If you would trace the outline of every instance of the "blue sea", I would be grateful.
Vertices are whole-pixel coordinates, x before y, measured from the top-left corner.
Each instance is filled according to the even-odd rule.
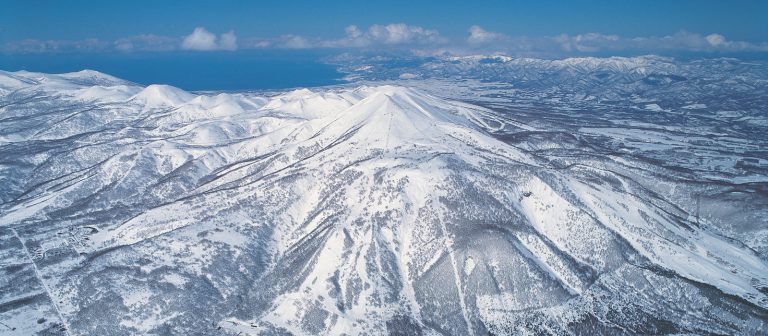
[[[0,70],[12,71],[23,70],[50,73],[72,72],[87,69],[95,70],[140,84],[169,84],[189,91],[222,90],[234,91],[241,90],[263,90],[321,86],[341,83],[342,74],[336,71],[335,67],[319,61],[325,54],[315,51],[284,51],[192,52],[124,53],[44,54],[0,55]]]

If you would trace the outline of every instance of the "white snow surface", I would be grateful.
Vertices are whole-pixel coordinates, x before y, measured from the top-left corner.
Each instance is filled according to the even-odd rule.
[[[60,100],[98,106],[94,111],[68,116],[47,128],[0,133],[0,146],[41,141],[76,142],[66,159],[47,152],[24,159],[48,175],[44,182],[25,186],[26,193],[0,206],[0,229],[24,227],[31,233],[43,224],[67,232],[88,224],[98,226],[67,260],[45,268],[47,286],[67,297],[86,296],[89,276],[112,275],[111,265],[144,258],[141,274],[160,272],[158,282],[194,292],[201,280],[224,302],[244,301],[213,322],[228,332],[258,334],[284,330],[294,334],[377,334],[397,320],[435,334],[482,334],[516,315],[498,313],[564,306],[574,297],[588,297],[599,283],[621,279],[618,270],[637,264],[669,271],[677,281],[703,284],[767,310],[765,288],[768,284],[768,265],[750,249],[692,224],[691,217],[647,192],[626,176],[588,165],[564,170],[553,169],[527,151],[494,138],[487,108],[440,98],[413,88],[391,85],[333,89],[300,89],[269,97],[248,93],[195,94],[167,85],[140,86],[88,70],[74,74],[0,73],[0,93],[29,91],[58,96]],[[184,312],[160,309],[155,300],[173,300],[129,274],[125,286],[115,291],[130,312],[113,327],[148,334],[182,317]],[[76,329],[86,318],[74,305],[62,314]],[[29,233],[28,242],[45,241],[45,234]],[[103,211],[115,211],[114,217],[94,217]],[[658,104],[647,104],[646,110],[662,111]],[[51,251],[66,245],[37,245]],[[259,259],[259,265],[244,264],[249,257]],[[611,66],[631,67],[618,58]],[[597,67],[599,62],[582,62],[578,66]],[[685,109],[706,108],[694,103]]]

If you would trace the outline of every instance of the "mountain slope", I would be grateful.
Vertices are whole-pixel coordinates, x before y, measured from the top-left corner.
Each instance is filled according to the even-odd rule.
[[[530,150],[525,140],[513,145],[492,135],[494,121],[504,117],[484,108],[440,98],[398,85],[320,91],[301,90],[270,97],[249,94],[195,95],[166,85],[140,88],[121,82],[95,84],[69,76],[17,73],[5,74],[12,93],[3,96],[1,141],[3,190],[0,196],[0,231],[6,239],[4,270],[13,279],[29,279],[31,285],[4,297],[3,324],[65,330],[70,334],[166,333],[341,334],[425,333],[429,334],[582,333],[615,334],[697,332],[765,332],[768,279],[767,262],[744,244],[724,238],[702,226],[697,217],[655,190],[631,169],[639,163],[611,158],[609,164],[588,153],[570,165],[547,159]],[[78,93],[96,86],[134,94],[82,100]],[[56,322],[27,325],[37,312]],[[16,304],[21,296],[31,303]]]

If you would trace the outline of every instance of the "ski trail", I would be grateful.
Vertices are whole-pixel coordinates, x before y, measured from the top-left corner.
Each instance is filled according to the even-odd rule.
[[[459,269],[456,260],[452,247],[453,243],[452,239],[448,236],[447,229],[443,220],[440,220],[440,225],[442,233],[445,238],[444,240],[444,244],[450,259],[454,274],[455,282],[459,298],[459,303],[461,307],[463,317],[467,326],[468,335],[474,336],[474,333],[465,302],[465,299],[463,294]]]
[[[31,254],[24,243],[24,242],[18,234],[16,230],[12,228],[10,228],[14,235],[19,241],[22,245],[25,254],[29,260],[33,267],[35,272],[36,277],[41,284],[53,306],[56,311],[59,318],[64,327],[64,333],[68,336],[72,335],[69,333],[70,328],[68,324],[60,310],[49,288],[43,279],[41,274]]]

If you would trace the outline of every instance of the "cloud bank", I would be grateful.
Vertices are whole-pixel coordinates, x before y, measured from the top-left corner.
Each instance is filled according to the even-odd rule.
[[[385,25],[372,25],[366,29],[361,29],[354,25],[347,26],[344,31],[344,37],[335,39],[323,39],[290,34],[271,39],[248,39],[242,46],[246,48],[273,48],[296,49],[321,48],[401,48],[420,46],[436,46],[446,44],[449,40],[441,36],[437,30],[399,23],[394,23]]]
[[[504,53],[510,55],[556,57],[591,54],[668,54],[681,52],[710,53],[768,52],[768,42],[731,41],[721,34],[713,33],[705,35],[683,31],[665,36],[629,37],[594,32],[574,35],[565,34],[538,37],[514,36],[487,30],[477,24],[469,27],[464,38],[448,38],[440,34],[438,30],[402,23],[381,24],[375,24],[363,29],[353,25],[347,26],[338,38],[323,38],[290,34],[267,38],[251,37],[240,39],[231,31],[218,35],[202,27],[195,28],[191,34],[179,37],[145,34],[108,41],[95,39],[75,40],[30,40],[12,41],[0,46],[0,53],[15,53],[100,52],[107,51],[130,52],[158,52],[179,50],[202,51],[232,51],[244,49],[352,49],[378,51],[404,51],[419,55],[491,53]]]
[[[756,43],[727,40],[725,36],[716,33],[704,35],[682,31],[671,35],[644,37],[624,37],[612,34],[590,33],[573,35],[563,34],[553,36],[537,37],[511,36],[500,33],[487,31],[479,26],[472,26],[468,31],[465,48],[457,48],[466,52],[486,51],[494,51],[507,53],[578,54],[621,52],[652,53],[679,52],[725,53],[744,52],[768,52],[768,42]]]

